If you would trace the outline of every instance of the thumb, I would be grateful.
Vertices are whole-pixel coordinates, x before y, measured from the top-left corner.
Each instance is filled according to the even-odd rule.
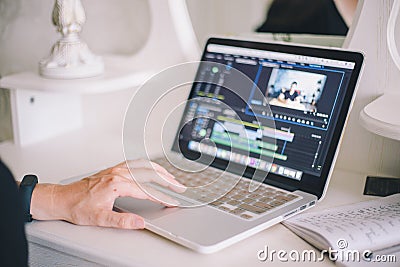
[[[141,217],[135,214],[129,213],[121,213],[113,211],[105,211],[98,217],[99,219],[98,224],[99,226],[126,229],[143,229],[145,225],[144,219]]]

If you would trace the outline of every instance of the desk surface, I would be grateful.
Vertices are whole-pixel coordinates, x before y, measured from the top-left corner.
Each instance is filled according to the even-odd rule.
[[[57,221],[42,222],[35,221],[27,225],[27,232],[30,245],[34,244],[96,263],[115,266],[242,266],[257,266],[270,263],[257,260],[257,252],[267,246],[271,250],[301,251],[314,248],[292,233],[281,224],[276,225],[219,252],[209,255],[198,254],[145,230],[136,231],[77,226],[69,223]],[[86,131],[70,133],[32,146],[21,148],[9,143],[0,144],[0,156],[10,167],[16,177],[22,177],[23,173],[32,172],[39,174],[41,182],[58,182],[66,178],[110,166],[123,160],[121,138],[119,133],[86,129]],[[335,170],[326,197],[313,210],[354,202],[371,198],[362,195],[363,186],[366,174],[352,173],[341,170]],[[333,263],[326,259],[322,262],[306,262],[297,264],[307,266],[333,266]],[[285,264],[276,259],[272,262],[276,265]]]

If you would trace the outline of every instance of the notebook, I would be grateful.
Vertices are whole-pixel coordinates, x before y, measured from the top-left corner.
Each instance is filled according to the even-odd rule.
[[[380,261],[395,264],[396,260],[395,254],[400,253],[400,235],[394,233],[400,232],[400,194],[396,194],[386,197],[353,204],[341,206],[318,212],[311,212],[299,215],[284,222],[284,224],[295,233],[319,249],[327,251],[330,250],[336,252],[329,256],[332,260],[350,264],[360,262],[360,265]]]
[[[178,193],[150,183],[149,186],[178,200],[181,205],[176,208],[167,208],[153,202],[124,197],[116,200],[115,207],[123,212],[133,212],[145,218],[147,229],[184,246],[202,253],[212,253],[233,244],[286,219],[312,206],[323,197],[337,156],[339,143],[354,96],[356,85],[364,58],[361,53],[334,49],[220,38],[210,38],[207,42],[182,114],[181,121],[176,126],[176,133],[172,147],[165,156],[151,159],[165,168],[188,188],[184,193]]]

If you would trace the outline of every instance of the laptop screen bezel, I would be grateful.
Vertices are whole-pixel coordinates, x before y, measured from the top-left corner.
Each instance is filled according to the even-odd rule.
[[[332,139],[328,151],[325,162],[322,168],[320,177],[318,179],[316,176],[305,173],[300,181],[283,177],[277,174],[269,173],[264,183],[271,185],[277,186],[290,191],[301,190],[309,193],[321,198],[331,170],[337,149],[354,94],[357,82],[363,63],[363,55],[358,52],[328,48],[313,47],[297,45],[276,43],[268,43],[253,41],[232,39],[216,38],[210,38],[207,42],[201,58],[202,61],[207,61],[206,55],[208,44],[213,44],[253,49],[315,57],[346,61],[356,63],[350,77],[348,85],[346,89],[344,100],[340,109],[337,122],[334,126]],[[187,157],[195,159],[199,157],[199,153],[188,149],[187,146],[181,146],[180,150],[178,148],[178,141],[179,131],[174,140],[172,151],[180,151]],[[228,165],[228,161],[220,158],[216,158],[212,161],[211,166],[221,169],[225,169]],[[256,169],[247,166],[242,177],[251,178]],[[188,99],[191,99],[195,97],[194,87],[192,86]],[[187,112],[185,108],[184,114]],[[181,129],[182,125],[181,126],[177,129]],[[236,164],[231,162],[230,164]]]

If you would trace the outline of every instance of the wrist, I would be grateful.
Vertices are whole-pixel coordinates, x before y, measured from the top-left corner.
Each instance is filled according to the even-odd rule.
[[[32,195],[31,204],[31,210],[32,218],[38,220],[64,220],[66,216],[62,213],[63,207],[62,201],[59,201],[60,198],[58,193],[64,185],[50,184],[38,184],[33,191]]]

